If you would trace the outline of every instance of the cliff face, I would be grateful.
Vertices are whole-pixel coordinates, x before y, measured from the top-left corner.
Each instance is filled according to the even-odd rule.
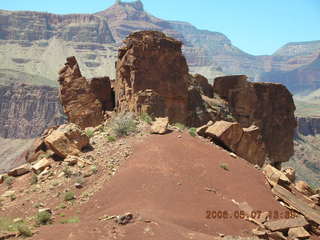
[[[78,14],[70,15],[58,15],[46,13],[21,11],[21,12],[0,11],[0,39],[5,40],[23,40],[28,41],[47,40],[55,37],[66,41],[83,42],[108,43],[114,42],[107,23],[105,20],[93,15]]]
[[[265,73],[261,75],[261,81],[276,82],[281,83],[285,85],[294,93],[308,92],[313,91],[320,88],[320,54],[313,62],[309,64],[295,69],[290,71],[273,71]]]
[[[297,129],[297,134],[301,134],[305,136],[311,135],[313,136],[319,134],[320,134],[320,117],[297,117],[298,126]]]
[[[7,138],[32,138],[41,134],[43,130],[51,126],[52,126],[64,123],[64,118],[62,114],[60,103],[58,101],[58,93],[57,89],[45,86],[41,87],[37,86],[19,85],[12,85],[0,87],[0,137]]]

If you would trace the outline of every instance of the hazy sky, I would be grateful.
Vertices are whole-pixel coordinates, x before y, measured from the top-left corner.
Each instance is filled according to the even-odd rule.
[[[145,10],[157,17],[169,20],[177,20],[190,22],[198,28],[221,32],[225,34],[231,40],[234,45],[247,52],[256,55],[271,54],[286,43],[290,42],[303,41],[320,40],[320,0],[196,0],[142,0],[145,6]],[[0,9],[13,10],[24,10],[43,11],[62,14],[73,13],[93,13],[104,9],[112,5],[116,1],[112,0],[46,0],[0,0]]]

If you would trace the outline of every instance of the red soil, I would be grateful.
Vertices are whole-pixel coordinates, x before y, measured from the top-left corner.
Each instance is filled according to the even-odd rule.
[[[246,202],[255,210],[263,211],[276,210],[280,212],[288,211],[274,199],[262,173],[244,160],[232,158],[228,153],[213,145],[205,143],[200,139],[184,134],[179,138],[179,133],[172,133],[163,136],[155,135],[146,138],[143,142],[136,145],[130,158],[120,167],[119,171],[89,202],[82,205],[77,209],[70,209],[66,216],[80,216],[80,222],[75,224],[62,224],[58,223],[40,228],[40,233],[34,236],[33,239],[43,240],[70,239],[128,239],[132,240],[151,239],[164,239],[168,240],[185,239],[209,240],[221,233],[227,235],[250,235],[251,230],[257,226],[242,219],[233,218],[223,219],[206,219],[206,211],[228,211],[232,214],[240,209],[232,200],[239,203]],[[133,222],[123,226],[116,224],[113,220],[101,221],[97,218],[106,215],[121,215],[129,212],[133,213],[135,217]],[[226,164],[229,170],[222,169],[220,164]],[[206,187],[216,191],[207,191]]]

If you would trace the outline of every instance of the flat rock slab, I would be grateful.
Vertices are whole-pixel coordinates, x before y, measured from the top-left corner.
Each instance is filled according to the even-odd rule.
[[[284,219],[273,221],[268,222],[264,224],[266,228],[270,229],[272,231],[278,231],[285,230],[290,228],[303,227],[308,225],[308,223],[304,217],[303,216],[292,219]]]
[[[295,196],[295,195],[284,188],[276,184],[272,190],[273,193],[289,205],[293,207],[298,211],[303,214],[306,218],[311,220],[317,223],[318,224],[320,224],[320,211],[314,209],[310,207],[307,203]]]
[[[302,227],[296,227],[298,228],[293,228],[289,229],[288,234],[289,237],[293,239],[298,238],[309,238],[311,235]]]

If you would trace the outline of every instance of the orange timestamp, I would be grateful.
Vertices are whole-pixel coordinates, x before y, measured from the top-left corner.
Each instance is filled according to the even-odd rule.
[[[214,220],[215,219],[244,219],[249,217],[254,219],[258,219],[267,217],[270,219],[286,219],[295,218],[297,217],[297,213],[293,211],[288,210],[286,211],[281,211],[275,210],[265,211],[255,210],[250,212],[246,212],[241,210],[232,211],[222,210],[207,210],[206,213],[206,218]]]

